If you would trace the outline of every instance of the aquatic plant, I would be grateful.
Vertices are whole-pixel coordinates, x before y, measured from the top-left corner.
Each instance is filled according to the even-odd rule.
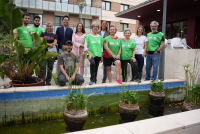
[[[120,97],[121,99],[119,100],[123,103],[128,104],[136,104],[139,100],[139,94],[135,91],[137,90],[131,91],[128,89],[127,90],[125,85],[123,86],[122,87],[122,92]]]
[[[155,92],[163,92],[164,90],[164,86],[163,81],[165,80],[161,80],[157,79],[156,80],[152,80],[151,83],[150,87],[151,85],[151,90]]]
[[[68,89],[71,89],[69,90],[69,94],[68,96],[64,95],[63,94],[63,98],[61,98],[65,103],[66,106],[68,110],[76,110],[74,111],[82,110],[86,108],[87,104],[88,97],[96,93],[94,92],[95,93],[90,93],[90,92],[87,94],[82,92],[84,91],[81,88],[80,90],[80,94],[76,94],[78,90],[74,90],[72,89],[72,85],[70,82],[70,86],[69,84]]]
[[[185,82],[186,88],[186,94],[187,92],[186,101],[187,103],[191,103],[193,105],[199,105],[200,103],[200,68],[199,70],[200,66],[200,48],[198,48],[199,43],[200,44],[197,40],[198,34],[195,39],[195,45],[198,45],[194,47],[197,49],[195,49],[194,64],[191,70],[191,65],[189,64],[182,65],[184,68],[185,72],[185,76],[186,84]]]

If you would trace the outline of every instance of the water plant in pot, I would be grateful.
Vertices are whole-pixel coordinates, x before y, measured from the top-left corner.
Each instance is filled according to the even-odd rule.
[[[137,90],[132,91],[134,90],[130,91],[129,89],[126,89],[126,86],[123,86],[122,88],[122,92],[120,98],[120,102],[118,110],[120,114],[121,118],[120,123],[131,122],[135,120],[140,111],[138,102],[139,100],[139,94],[135,91]]]
[[[38,78],[34,76],[33,77],[34,71],[37,77],[40,73],[40,67],[39,67],[41,63],[51,57],[56,57],[60,55],[58,53],[50,52],[46,52],[45,50],[47,47],[47,42],[45,38],[41,43],[40,36],[36,33],[32,33],[33,38],[34,36],[35,42],[35,46],[31,48],[26,49],[22,43],[14,37],[13,33],[13,29],[22,26],[22,17],[20,9],[16,8],[15,4],[14,4],[8,0],[0,0],[1,9],[0,12],[0,19],[6,27],[10,29],[9,37],[9,41],[3,44],[1,44],[2,46],[7,48],[8,52],[7,54],[0,54],[0,75],[3,80],[4,78],[5,77],[10,78],[11,82],[13,86],[32,86],[39,85],[41,84],[43,80]]]
[[[150,101],[152,105],[157,106],[161,106],[163,103],[165,99],[164,85],[163,82],[165,80],[161,80],[157,79],[156,80],[152,80],[151,83],[151,89],[149,95]]]
[[[96,93],[90,93],[86,94],[85,92],[84,94],[82,89],[78,89],[80,90],[80,94],[77,94],[77,91],[79,90],[72,90],[72,88],[71,83],[68,88],[69,92],[69,96],[63,95],[62,101],[63,99],[65,103],[64,103],[66,107],[64,113],[63,118],[67,126],[67,130],[70,131],[77,131],[82,130],[84,125],[87,120],[88,116],[87,107],[87,101],[88,97]]]
[[[195,74],[199,73],[195,71],[196,70],[197,69],[193,68],[194,71],[193,72],[191,72],[189,68],[190,66],[191,65],[187,64],[185,65],[184,66],[185,73],[186,79],[186,87],[185,85],[186,93],[186,99],[183,103],[182,107],[182,111],[187,111],[191,110],[198,109],[200,108],[200,75],[198,79],[198,75]],[[197,63],[196,65],[198,65]]]

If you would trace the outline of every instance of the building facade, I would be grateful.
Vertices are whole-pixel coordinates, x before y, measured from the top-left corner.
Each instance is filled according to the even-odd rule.
[[[91,24],[96,21],[100,24],[103,20],[109,21],[108,22],[108,26],[112,25],[116,26],[117,30],[117,36],[122,38],[123,36],[123,30],[126,28],[130,28],[133,33],[132,37],[133,36],[135,35],[136,29],[139,24],[138,20],[119,18],[120,17],[115,17],[115,14],[119,12],[127,9],[144,1],[146,0],[91,0],[86,0],[86,5],[83,9],[82,16],[82,21],[85,27],[87,33],[91,33]],[[67,15],[70,17],[69,27],[73,28],[74,32],[76,27],[76,26],[79,21],[80,17],[80,12],[77,0],[16,0],[14,1],[17,7],[20,8],[23,12],[28,13],[32,16],[31,17],[30,25],[33,25],[33,17],[38,14],[41,18],[41,26],[46,29],[46,23],[51,21],[54,25],[54,31],[55,33],[57,27],[62,25],[62,16]]]

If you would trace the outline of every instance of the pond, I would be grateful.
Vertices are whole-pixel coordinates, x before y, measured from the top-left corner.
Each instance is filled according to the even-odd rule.
[[[64,106],[62,101],[59,96],[59,98],[54,98],[50,99],[48,98],[44,99],[30,100],[9,101],[4,103],[0,103],[2,107],[0,107],[0,111],[1,121],[0,131],[2,134],[23,133],[29,134],[36,133],[53,133],[53,134],[66,132],[66,126],[63,120],[63,116]],[[87,121],[84,127],[85,130],[119,124],[120,116],[118,112],[118,107],[120,99],[120,93],[114,93],[112,94],[100,94],[92,96],[88,99],[87,109],[89,116]],[[185,100],[186,93],[183,87],[179,87],[177,88],[173,88],[165,89],[166,98],[164,104],[165,102],[165,108],[164,115],[166,115],[181,112],[181,102]],[[148,113],[148,107],[150,103],[148,93],[149,95],[149,90],[138,91],[140,97],[139,101],[140,111],[136,119],[136,121],[150,118],[154,117]]]

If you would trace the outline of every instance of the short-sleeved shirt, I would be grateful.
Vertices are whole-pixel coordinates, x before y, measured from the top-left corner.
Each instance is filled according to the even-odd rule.
[[[108,58],[113,58],[111,57],[110,57],[107,51],[105,49],[104,52],[103,57]],[[118,39],[117,35],[114,39]],[[105,39],[104,44],[107,43]]]
[[[79,63],[79,59],[78,58],[75,54],[71,53],[71,54],[62,53],[60,57],[58,59],[58,65],[63,65],[64,69],[65,69],[67,74],[71,77],[73,74],[75,70],[75,67],[76,63]]]
[[[35,31],[33,32],[35,32],[39,34],[40,36],[43,31],[44,33],[44,28],[40,27],[29,26]]]
[[[54,42],[55,38],[57,41],[57,37],[56,34],[52,33],[42,32],[40,36],[41,37],[46,38],[48,44],[49,43],[50,44]],[[48,46],[48,51],[58,52],[57,51],[57,49],[55,45],[53,45],[53,48],[49,47]]]
[[[33,47],[33,40],[32,42],[33,36],[30,35],[30,32],[34,32],[34,31],[31,27],[27,26],[28,27],[22,26],[15,29],[17,30],[14,30],[14,34],[15,33],[17,32],[19,40],[21,41],[25,48],[26,47]]]
[[[136,45],[135,52],[136,50],[135,54],[143,54],[144,52],[144,43],[148,41],[148,40],[146,36],[143,35],[139,37],[138,36],[134,36],[133,39],[134,40],[136,41]]]

